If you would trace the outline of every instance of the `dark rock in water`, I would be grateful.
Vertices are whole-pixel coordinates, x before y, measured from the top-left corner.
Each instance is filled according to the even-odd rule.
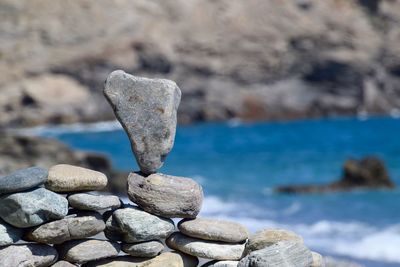
[[[282,193],[321,193],[335,191],[345,191],[360,188],[370,189],[379,188],[384,188],[388,189],[396,187],[392,180],[389,178],[387,170],[383,161],[376,157],[367,157],[360,160],[350,159],[345,162],[343,168],[343,174],[341,180],[325,185],[295,185],[283,186],[276,188],[276,191]]]
[[[202,187],[195,181],[189,178],[167,175],[159,173],[150,175],[145,177],[137,173],[130,173],[128,180],[128,195],[131,200],[147,212],[161,216],[171,218],[195,218],[201,209],[203,198],[203,194]]]
[[[68,211],[68,200],[62,196],[43,188],[39,188],[33,190],[6,195],[0,197],[0,216],[3,220],[12,225],[19,228],[25,228],[39,225],[48,221],[53,220],[61,219],[67,215]]]
[[[25,266],[45,267],[50,266],[57,260],[58,256],[57,250],[48,245],[40,244],[22,244],[20,245],[13,245],[0,249],[0,266],[4,267]]]
[[[177,120],[177,111],[181,97],[181,93],[179,88],[174,81],[162,79],[151,79],[136,77],[119,70],[111,73],[107,79],[105,86],[104,93],[106,97],[113,109],[117,118],[125,129],[131,142],[132,149],[142,172],[146,174],[154,173],[162,166],[165,159],[173,146],[175,136]]]
[[[48,171],[46,169],[38,167],[31,167],[26,169],[22,169],[8,175],[0,177],[0,194],[18,192],[33,188],[44,183],[46,180],[48,175]]]

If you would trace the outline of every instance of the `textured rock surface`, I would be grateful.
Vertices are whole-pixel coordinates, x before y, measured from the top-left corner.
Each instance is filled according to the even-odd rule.
[[[3,246],[10,245],[20,240],[22,236],[23,232],[21,229],[15,228],[5,222],[0,219],[0,247]]]
[[[239,262],[238,267],[281,267],[309,267],[312,263],[313,259],[310,251],[302,243],[289,241],[281,241],[263,249],[252,252],[244,258]]]
[[[123,0],[110,7],[106,1],[25,1],[2,0],[0,10],[4,11],[0,17],[0,37],[3,44],[0,48],[0,87],[1,125],[42,123],[45,118],[49,122],[100,119],[106,114],[111,118],[112,112],[100,97],[102,84],[112,70],[122,68],[138,75],[161,76],[177,81],[184,92],[179,116],[182,122],[205,120],[224,120],[235,117],[248,120],[293,118],[342,114],[356,114],[360,109],[372,113],[388,113],[394,108],[399,108],[399,46],[400,2],[390,0],[371,1],[343,0],[313,0],[268,2],[259,0],[250,3],[239,1],[206,2],[199,0],[189,1],[135,1]],[[17,90],[3,90],[20,80],[42,85],[41,99],[20,89],[21,96],[13,98]],[[56,87],[43,80],[43,76],[61,76],[76,83]],[[68,96],[72,86],[80,86],[92,94],[89,98]],[[62,87],[63,97],[52,98],[52,109],[40,101],[58,88]],[[95,113],[85,108],[97,97]],[[74,99],[65,104],[57,104],[65,98]],[[49,114],[45,117],[35,115],[44,113],[43,109]]]
[[[101,232],[105,229],[105,225],[100,214],[94,212],[90,213],[88,212],[76,217],[73,215],[64,219],[44,224],[30,231],[27,235],[27,239],[37,242],[41,243],[54,244],[60,244],[66,241],[77,239],[81,239],[87,237],[93,236]]]
[[[44,184],[47,178],[48,172],[47,170],[39,167],[30,167],[30,168],[19,170],[12,173],[8,175],[1,177],[0,175],[0,194],[18,192],[33,188],[39,185]]]
[[[181,93],[179,88],[174,81],[159,79],[150,79],[133,76],[122,71],[114,71],[108,77],[105,84],[104,93],[107,99],[110,103],[118,119],[127,132],[134,153],[137,161],[142,172],[147,174],[154,173],[162,166],[165,159],[172,148],[174,143],[177,120],[177,111],[181,97]]]
[[[164,246],[162,242],[158,241],[146,241],[148,242],[144,242],[131,244],[124,243],[126,244],[122,244],[122,250],[126,253],[132,256],[141,257],[154,257],[161,253],[164,248]]]
[[[265,229],[255,233],[255,234],[251,235],[246,245],[246,249],[245,253],[246,255],[252,251],[259,250],[272,245],[280,241],[293,241],[302,243],[303,241],[302,237],[290,231],[282,229]]]
[[[312,251],[311,254],[312,252],[312,261],[313,259],[312,263],[310,267],[325,267],[325,262],[322,256],[318,253]]]
[[[57,262],[50,267],[76,267],[76,265],[74,265],[66,261],[59,261]]]
[[[60,255],[60,258],[73,263],[77,263],[81,264],[86,262],[110,257],[114,257],[118,255],[120,251],[120,246],[118,243],[114,242],[100,240],[96,240],[80,240],[68,241],[60,245],[57,245],[57,249]]]
[[[112,216],[122,233],[126,236],[125,240],[130,243],[137,242],[164,239],[174,231],[175,227],[173,221],[169,219],[156,216],[148,213],[137,208],[129,208],[119,209],[114,212]]]
[[[203,218],[198,218],[191,220],[182,220],[178,225],[179,230],[184,234],[191,237],[208,240],[220,241],[234,243],[239,243],[245,241],[248,237],[249,234],[247,229],[239,223],[232,222],[219,220]]]
[[[17,266],[26,266],[45,267],[49,266],[57,260],[58,255],[56,250],[52,247],[47,245],[37,244],[28,244],[24,245],[12,245],[4,248],[0,248],[0,266],[8,267]]]
[[[207,263],[203,265],[201,266],[203,267],[237,267],[239,261],[212,261]]]
[[[100,190],[104,189],[107,185],[108,179],[103,173],[80,167],[64,164],[60,164],[54,166],[49,169],[49,174],[48,179],[46,183],[46,188],[53,191],[58,192],[70,192],[79,191]]]
[[[121,206],[121,201],[118,196],[108,195],[103,195],[95,193],[79,193],[68,196],[68,201],[70,205],[74,208],[81,210],[87,210],[91,211],[102,210],[111,208],[112,209],[117,208]]]
[[[245,244],[232,244],[214,241],[209,241],[188,237],[178,232],[171,235],[166,241],[167,245],[171,248],[185,253],[190,255],[208,259],[223,260],[239,260],[242,256],[244,250]]]
[[[68,212],[68,203],[67,199],[55,193],[43,188],[39,188],[33,190],[7,195],[0,197],[0,216],[3,220],[16,227],[22,228],[36,226],[51,220],[55,220],[60,219],[66,216]]]
[[[201,186],[196,182],[190,178],[178,177],[156,173],[146,177],[136,173],[130,173],[128,180],[128,194],[130,199],[146,211],[160,216],[174,218],[195,218],[200,211],[203,199],[203,192]]]
[[[90,121],[111,118],[98,113],[99,109],[96,104],[95,100],[88,87],[83,85],[76,80],[66,75],[58,74],[49,74],[45,73],[43,74],[14,80],[1,88],[2,96],[9,96],[5,98],[0,97],[0,107],[8,107],[4,114],[0,119],[0,125],[5,124],[12,126],[30,126],[49,123],[49,124],[70,123],[80,121]]]
[[[88,263],[83,266],[85,267],[165,267],[169,266],[174,267],[196,267],[198,264],[198,259],[194,257],[180,253],[176,252],[166,252],[152,259],[147,259],[128,256],[119,257],[111,259],[106,259]]]

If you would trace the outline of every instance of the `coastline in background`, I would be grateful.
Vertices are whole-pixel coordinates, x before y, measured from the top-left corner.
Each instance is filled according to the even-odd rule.
[[[203,124],[178,127],[177,136],[174,150],[167,159],[168,163],[162,172],[192,177],[202,184],[210,197],[206,198],[202,215],[233,220],[243,223],[253,231],[266,227],[282,227],[296,231],[304,237],[306,242],[311,248],[324,254],[346,257],[359,260],[368,266],[394,266],[400,262],[400,258],[396,250],[400,245],[400,215],[398,211],[399,190],[357,191],[346,193],[319,194],[307,196],[289,196],[273,194],[271,189],[276,185],[299,183],[327,183],[340,177],[341,164],[349,157],[361,157],[367,154],[375,154],[382,158],[388,166],[389,174],[396,183],[400,185],[400,142],[396,133],[400,132],[400,120],[382,117],[359,120],[352,118],[271,123],[245,124],[234,122],[223,124]],[[111,158],[115,168],[126,171],[136,170],[137,166],[131,155],[129,142],[125,134],[115,123],[107,124],[82,125],[51,128],[32,129],[32,134],[56,138],[78,149],[90,150],[104,153]]]

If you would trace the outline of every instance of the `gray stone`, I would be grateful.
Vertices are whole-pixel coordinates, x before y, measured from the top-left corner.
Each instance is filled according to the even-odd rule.
[[[67,215],[68,211],[68,200],[62,196],[43,188],[39,188],[33,190],[1,196],[0,199],[0,217],[8,223],[16,227],[21,228],[36,226],[51,220],[61,219]]]
[[[265,229],[255,233],[255,234],[251,235],[246,245],[245,255],[253,251],[259,250],[276,243],[280,241],[291,241],[303,243],[302,237],[291,231],[286,230],[282,229]]]
[[[154,258],[150,259],[128,256],[124,256],[118,257],[111,259],[105,259],[87,263],[88,264],[82,265],[85,267],[197,267],[199,260],[195,257],[174,251],[171,252],[166,252],[159,255]]]
[[[155,241],[150,241],[138,243],[129,244],[129,243],[122,244],[122,250],[126,253],[132,256],[141,257],[154,257],[160,254],[164,248],[164,246],[162,242],[153,240]]]
[[[325,267],[325,262],[323,258],[319,253],[315,252],[312,251],[311,254],[312,252],[312,257],[313,261],[310,267]]]
[[[39,167],[30,167],[32,168],[22,169],[14,172],[8,175],[0,177],[0,194],[4,194],[18,192],[27,190],[38,186],[45,183],[46,179],[47,181],[48,172],[47,170]]]
[[[15,243],[21,239],[23,233],[21,229],[15,228],[5,222],[0,219],[0,247],[3,246],[10,245],[14,243]]]
[[[20,245],[13,245],[0,249],[0,266],[3,267],[25,266],[28,267],[44,267],[51,266],[57,260],[58,256],[57,251],[52,247],[47,245],[39,244],[22,244]]]
[[[54,166],[49,169],[49,173],[48,178],[46,184],[46,188],[52,191],[57,192],[68,192],[85,191],[100,190],[104,189],[107,185],[108,179],[103,173],[96,171],[76,166],[69,165],[65,164],[60,164]]]
[[[106,222],[106,227],[104,231],[104,233],[107,239],[114,241],[134,242],[132,241],[131,241],[128,234],[123,232],[112,215],[112,214],[109,216],[103,216]]]
[[[146,174],[154,173],[162,166],[165,159],[173,146],[175,136],[177,120],[177,111],[181,97],[181,91],[174,81],[162,79],[151,79],[136,77],[119,70],[110,73],[105,83],[104,94],[112,107],[116,116],[126,131],[131,142],[132,148],[141,171]]]
[[[176,232],[169,236],[165,243],[172,249],[174,249],[190,255],[208,259],[223,260],[239,260],[242,256],[244,250],[245,244],[233,244],[215,241],[210,241],[198,239],[186,236],[178,232]]]
[[[118,196],[109,195],[105,195],[90,193],[79,193],[68,196],[69,205],[76,209],[82,210],[97,211],[95,210],[113,209],[117,208],[121,206],[121,201]]]
[[[260,250],[254,251],[248,255],[239,262],[238,267],[310,267],[313,261],[311,252],[303,243],[290,241],[280,241]]]
[[[77,266],[66,261],[59,261],[57,262],[56,263],[51,266],[53,267],[75,267]]]
[[[196,182],[189,178],[179,177],[161,174],[153,174],[146,177],[136,173],[130,173],[128,180],[128,193],[130,200],[140,206],[141,208],[150,213],[165,217],[174,218],[195,218],[201,209],[203,198],[203,194],[202,187]]]
[[[105,229],[105,224],[102,219],[101,215],[95,212],[88,212],[78,216],[73,215],[63,219],[47,223],[40,226],[32,230],[27,234],[26,239],[33,241],[40,243],[55,244],[60,244],[66,241],[77,239],[81,239],[87,237],[93,236],[101,232]]]
[[[201,266],[203,267],[237,267],[239,261],[212,261],[207,263],[203,265]]]
[[[247,239],[249,234],[247,229],[239,223],[219,220],[203,218],[197,218],[192,220],[188,219],[182,220],[178,225],[179,230],[184,234],[191,237],[207,240],[228,242],[231,243],[241,243]]]
[[[56,245],[60,255],[60,258],[69,262],[81,264],[86,262],[91,261],[97,260],[105,258],[114,257],[118,255],[120,251],[120,245],[115,242],[106,241],[102,240],[88,239],[90,240],[78,240],[68,241],[60,245]]]
[[[163,218],[148,213],[135,207],[130,207],[116,210],[113,214],[113,220],[115,220],[117,226],[120,232],[122,232],[125,237],[124,240],[129,243],[164,239],[174,231],[175,227],[173,222],[171,219]]]

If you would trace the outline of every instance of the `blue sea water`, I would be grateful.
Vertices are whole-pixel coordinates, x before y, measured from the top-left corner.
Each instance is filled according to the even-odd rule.
[[[349,158],[358,158],[368,155],[380,156],[386,162],[391,178],[400,186],[400,120],[392,118],[373,118],[362,120],[355,118],[344,118],[290,122],[245,124],[236,123],[214,124],[209,123],[178,127],[175,145],[160,172],[174,175],[191,177],[202,184],[206,196],[201,215],[238,221],[246,225],[253,231],[268,227],[283,227],[297,232],[303,236],[307,245],[321,253],[357,259],[368,266],[400,266],[400,190],[355,191],[350,193],[339,193],[304,195],[280,195],[272,192],[275,186],[290,184],[327,183],[340,178],[342,163]],[[139,170],[132,155],[127,135],[115,123],[87,126],[48,128],[35,129],[34,133],[49,137],[54,137],[78,149],[101,152],[110,157],[115,167],[122,170],[130,171]]]

